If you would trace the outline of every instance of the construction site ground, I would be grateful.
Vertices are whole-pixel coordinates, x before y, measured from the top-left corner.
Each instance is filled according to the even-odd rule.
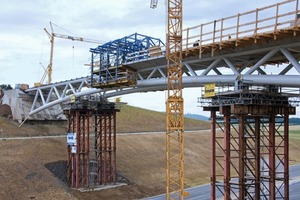
[[[165,133],[129,134],[118,134],[117,139],[117,164],[118,174],[124,177],[127,181],[128,185],[115,188],[91,192],[81,192],[70,189],[65,182],[66,170],[66,137],[30,139],[27,136],[65,135],[66,129],[65,123],[36,125],[28,124],[20,129],[15,122],[0,118],[0,132],[2,128],[0,144],[0,199],[6,200],[23,199],[35,199],[50,200],[57,199],[61,200],[68,199],[89,199],[94,200],[99,199],[114,200],[139,199],[160,194],[165,192]],[[209,123],[202,124],[203,130],[196,130],[185,133],[185,181],[186,187],[189,187],[209,182],[210,166],[210,138]],[[300,163],[300,140],[296,137],[290,139],[290,164]],[[2,139],[6,137],[18,137],[16,136],[25,137],[16,140]],[[291,130],[300,130],[299,126],[290,126]]]

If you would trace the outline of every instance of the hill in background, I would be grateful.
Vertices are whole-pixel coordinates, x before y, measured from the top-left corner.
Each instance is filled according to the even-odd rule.
[[[204,121],[209,121],[209,117],[208,117],[201,115],[188,113],[186,114],[185,115],[186,119],[187,118],[199,120]]]
[[[295,125],[300,125],[300,118],[290,118],[289,121],[290,124]]]

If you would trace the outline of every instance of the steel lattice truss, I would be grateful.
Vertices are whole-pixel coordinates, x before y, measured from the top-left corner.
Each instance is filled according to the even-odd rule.
[[[166,105],[166,111],[167,115],[166,124],[167,128],[166,137],[166,199],[184,199],[184,116],[182,90],[182,0],[168,0],[168,25],[166,53],[167,63],[167,89],[168,93]]]
[[[247,84],[266,85],[275,85],[285,87],[299,88],[300,82],[300,64],[299,66],[300,51],[292,50],[294,48],[300,48],[300,42],[272,47],[265,49],[259,49],[229,54],[216,57],[216,56],[203,59],[196,58],[183,62],[183,70],[184,74],[182,78],[183,82],[183,87],[200,87],[207,83],[216,82],[220,84],[227,84],[233,86],[239,82],[243,82]],[[96,93],[109,97],[138,92],[166,90],[166,67],[165,63],[163,65],[151,68],[138,70],[137,73],[138,80],[136,86],[100,89],[92,88],[87,88],[90,78],[86,77],[28,89],[27,92],[34,96],[31,110],[29,115],[32,115],[42,110],[69,100],[73,94],[77,97],[86,95]],[[240,57],[245,56],[249,57],[255,53],[262,55],[250,63],[246,60],[242,63],[244,67],[236,67],[241,66]],[[270,55],[276,53],[275,60],[285,61],[283,64],[273,65],[266,64],[275,58]],[[201,66],[206,69],[196,70]],[[274,69],[280,69],[277,73]],[[155,60],[161,59],[157,57]],[[295,90],[299,95],[299,91]],[[290,71],[293,73],[288,73]]]

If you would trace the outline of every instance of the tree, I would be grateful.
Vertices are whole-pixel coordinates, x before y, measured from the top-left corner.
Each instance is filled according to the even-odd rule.
[[[1,84],[0,86],[2,89],[3,90],[9,90],[13,89],[10,84]]]

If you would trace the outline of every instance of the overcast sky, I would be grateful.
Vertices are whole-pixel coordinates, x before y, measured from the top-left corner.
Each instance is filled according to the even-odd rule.
[[[105,42],[121,38],[136,32],[154,37],[161,38],[164,42],[166,17],[165,0],[159,0],[157,9],[149,9],[150,0],[38,0],[0,0],[0,84],[10,84],[13,86],[17,83],[26,83],[33,87],[33,82],[38,82],[43,74],[44,68],[49,64],[49,58],[50,42],[43,28],[47,28],[50,32],[49,21],[55,23],[54,32],[69,35],[99,40]],[[184,28],[192,26],[241,13],[283,1],[277,0],[183,0],[183,10],[184,14],[183,19]],[[53,82],[61,81],[78,77],[89,75],[89,68],[83,65],[89,63],[90,56],[89,48],[96,47],[96,44],[75,42],[65,39],[55,38],[54,50],[53,77]],[[126,101],[131,105],[162,111],[165,110],[165,92],[155,93],[149,93],[126,95],[122,97],[122,101]],[[203,114],[207,115],[210,113],[203,113],[201,108],[197,107],[197,99],[200,95],[200,88],[196,89],[184,89],[185,109],[185,113]]]

